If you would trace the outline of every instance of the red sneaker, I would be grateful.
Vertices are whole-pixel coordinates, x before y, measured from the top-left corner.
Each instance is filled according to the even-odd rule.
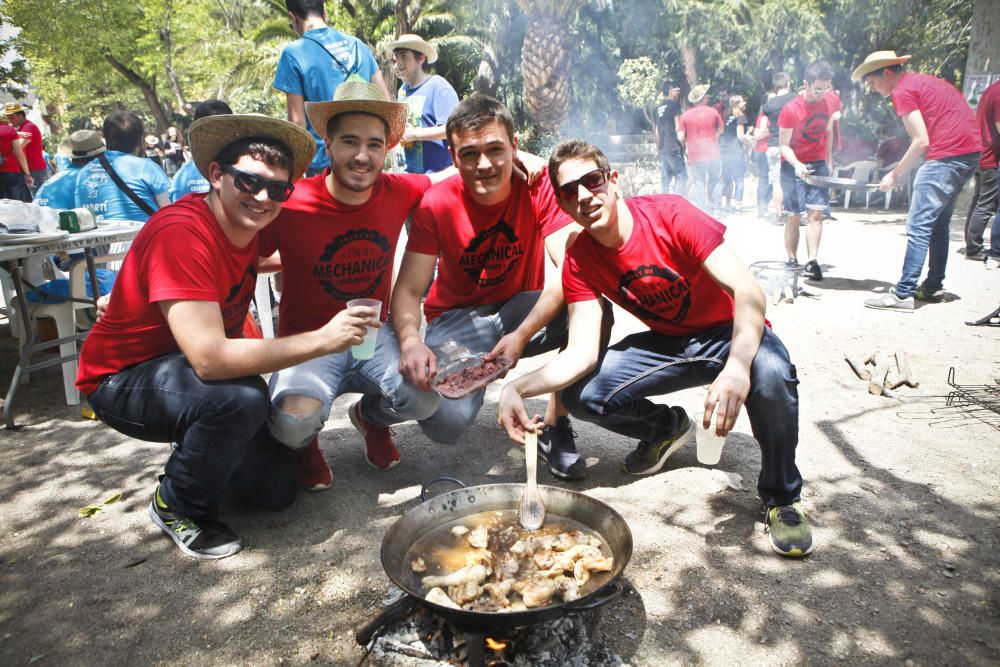
[[[367,421],[361,416],[360,409],[361,400],[359,398],[349,409],[350,420],[355,427],[365,438],[365,456],[368,463],[372,466],[379,469],[388,469],[398,464],[400,460],[400,455],[392,439],[391,428],[375,425]]]
[[[316,492],[325,490],[331,487],[333,479],[332,472],[325,459],[318,445],[318,436],[311,441],[307,447],[295,452],[299,485],[307,491]]]

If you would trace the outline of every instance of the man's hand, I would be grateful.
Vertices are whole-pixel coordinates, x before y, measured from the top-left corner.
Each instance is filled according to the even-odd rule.
[[[894,188],[896,184],[896,176],[894,171],[890,171],[882,178],[878,189],[882,192],[888,192]]]
[[[355,345],[361,344],[369,326],[378,328],[383,325],[379,320],[379,313],[376,309],[366,306],[354,306],[340,311],[326,324],[321,329],[322,334],[328,342],[330,353],[341,352]]]
[[[704,416],[703,427],[708,428],[714,411],[718,410],[716,421],[716,433],[721,436],[726,435],[733,428],[750,389],[750,382],[749,371],[734,367],[728,363],[711,386],[704,402]]]
[[[799,162],[795,167],[795,173],[797,177],[804,180],[806,176],[812,173],[812,169],[810,169],[806,164]]]
[[[514,159],[514,172],[515,176],[524,180],[530,185],[534,185],[536,181],[546,173],[547,169],[547,160],[533,154],[518,150],[515,154]]]
[[[24,180],[27,187],[30,188],[34,187],[35,181],[32,175],[28,174],[24,174]]]
[[[525,432],[529,430],[536,430],[542,427],[542,418],[539,414],[530,419],[525,410],[523,399],[512,383],[507,383],[501,392],[498,408],[498,422],[505,430],[510,439],[523,445],[525,440]]]
[[[515,330],[501,338],[496,345],[488,354],[484,356],[484,360],[491,361],[500,356],[505,357],[510,363],[510,368],[514,367],[520,358],[527,344],[528,340],[524,338]]]
[[[99,297],[96,302],[96,315],[97,319],[104,315],[110,302],[110,293]]]
[[[410,145],[414,142],[418,140],[415,134],[415,129],[412,125],[407,125],[401,138],[399,143],[405,144],[404,148],[405,147]]]
[[[413,385],[426,391],[433,391],[429,380],[437,371],[437,357],[425,343],[419,341],[406,346],[401,346],[399,369],[400,374]]]

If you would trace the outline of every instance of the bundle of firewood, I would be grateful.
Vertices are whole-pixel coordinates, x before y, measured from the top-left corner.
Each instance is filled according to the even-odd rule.
[[[897,349],[894,354],[895,364],[888,355],[879,355],[877,350],[862,358],[845,353],[845,360],[860,380],[868,381],[868,393],[890,397],[894,396],[892,391],[904,385],[911,388],[916,388],[919,384],[910,367],[906,352],[902,349]]]

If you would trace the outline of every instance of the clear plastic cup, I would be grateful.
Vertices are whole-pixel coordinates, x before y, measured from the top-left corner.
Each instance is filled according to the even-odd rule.
[[[704,412],[699,412],[695,418],[696,430],[697,460],[704,465],[715,465],[719,462],[726,436],[720,436],[716,434],[716,430],[715,419],[711,422],[708,429],[703,428]]]
[[[364,360],[371,359],[374,355],[376,347],[378,328],[374,326],[368,326],[367,331],[362,343],[352,347],[352,354],[355,359]],[[351,300],[346,303],[347,307],[362,306],[374,308],[376,312],[376,320],[381,317],[382,304],[381,300],[364,298]]]

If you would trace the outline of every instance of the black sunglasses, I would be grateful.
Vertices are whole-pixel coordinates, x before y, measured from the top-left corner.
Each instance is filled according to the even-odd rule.
[[[230,165],[221,165],[222,172],[230,174],[234,177],[234,184],[239,191],[254,195],[258,194],[261,190],[266,188],[268,196],[273,202],[284,202],[288,200],[294,191],[294,186],[288,181],[264,179],[257,175],[242,171]]]
[[[558,190],[560,194],[560,198],[569,201],[576,201],[580,184],[590,192],[602,192],[607,182],[608,176],[608,171],[601,169],[597,169],[587,173],[575,180],[566,183],[559,186]]]

